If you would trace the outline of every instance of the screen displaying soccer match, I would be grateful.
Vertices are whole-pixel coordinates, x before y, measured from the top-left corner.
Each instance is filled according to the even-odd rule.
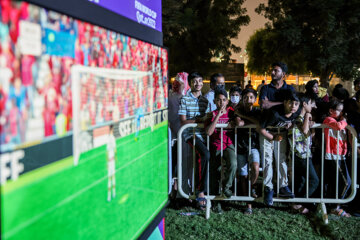
[[[167,202],[168,183],[167,114],[168,55],[165,49],[44,8],[20,1],[0,1],[0,130],[1,202],[1,239],[131,239],[139,237]]]

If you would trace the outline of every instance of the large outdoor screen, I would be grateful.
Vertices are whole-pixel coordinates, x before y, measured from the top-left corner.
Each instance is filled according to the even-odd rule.
[[[167,203],[167,113],[168,55],[165,49],[25,2],[17,1],[0,1],[0,105],[1,233],[1,239],[130,239],[137,238]]]
[[[128,1],[110,0],[87,0],[99,5],[112,11],[128,18],[132,20],[161,32],[162,30],[162,11],[161,0],[132,0]]]

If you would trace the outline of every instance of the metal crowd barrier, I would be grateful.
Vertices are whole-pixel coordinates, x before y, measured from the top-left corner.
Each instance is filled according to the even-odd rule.
[[[172,129],[168,128],[168,160],[169,158],[168,165],[168,194],[170,194],[172,189],[173,180],[172,173],[172,135],[171,130]]]
[[[322,124],[314,124],[311,128],[317,128],[321,129],[321,172],[319,178],[319,185],[321,193],[320,198],[310,197],[308,193],[309,189],[309,155],[307,155],[306,186],[306,198],[297,198],[287,199],[276,197],[275,193],[273,200],[275,202],[302,203],[319,203],[319,210],[322,212],[325,223],[327,223],[327,216],[325,204],[328,203],[341,204],[350,202],[355,198],[357,186],[357,149],[358,143],[356,130],[348,125],[346,128],[352,136],[352,145],[357,147],[351,147],[352,151],[351,184],[351,194],[345,199],[339,199],[339,185],[339,171],[336,171],[336,198],[324,198],[324,158],[325,154],[324,143],[324,129],[330,127]],[[193,136],[195,136],[195,128],[203,128],[203,124],[191,123],[193,124],[187,124],[181,127],[177,136],[177,165],[178,191],[181,196],[188,199],[196,199],[195,192],[194,174],[195,160],[195,148],[193,148],[193,157],[192,192],[192,196],[183,191],[182,160],[182,136],[185,129],[189,128],[193,128]],[[258,202],[263,201],[264,192],[261,197],[256,199],[251,196],[250,181],[250,175],[248,175],[249,186],[248,189],[248,196],[237,196],[236,178],[234,186],[235,188],[234,195],[229,198],[227,198],[222,195],[209,195],[209,180],[212,176],[209,176],[209,160],[207,168],[207,193],[205,197],[207,201],[206,208],[206,220],[210,217],[211,200],[238,201],[245,201],[249,202],[254,201]],[[237,130],[240,128],[245,128],[249,129],[249,146],[251,146],[251,131],[256,131],[256,125],[247,125],[245,126],[235,128],[235,153],[237,156]],[[277,171],[277,196],[279,193],[279,162],[280,144],[278,144],[278,158],[273,158],[273,161],[276,161]],[[294,173],[294,145],[292,143],[291,156],[292,159],[291,164],[292,173]],[[223,129],[229,125],[225,124],[217,124],[216,127],[221,129],[221,144],[223,141],[222,137]],[[291,188],[292,192],[294,192],[294,174],[291,174],[292,181]],[[266,154],[261,154],[262,167],[265,167],[263,156]],[[207,136],[207,149],[210,150],[209,147],[209,136]],[[339,143],[339,130],[337,131],[337,142]],[[339,153],[339,145],[337,143],[337,156]],[[221,149],[221,158],[223,155],[223,149]],[[251,168],[248,164],[248,172]],[[193,140],[193,144],[195,147],[195,140]],[[282,141],[287,141],[287,139],[283,139]],[[339,160],[337,158],[337,166]],[[292,140],[294,142],[294,136]],[[223,169],[223,163],[221,163]]]

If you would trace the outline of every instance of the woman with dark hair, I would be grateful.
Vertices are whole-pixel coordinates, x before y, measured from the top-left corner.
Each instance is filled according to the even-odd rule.
[[[320,95],[320,90],[325,90],[327,89],[319,88],[319,84],[317,80],[314,79],[307,82],[305,86],[305,93],[308,95],[316,94],[316,103],[318,103],[320,101],[325,102],[329,102],[329,96],[326,92],[325,95],[321,94]]]
[[[326,112],[327,107],[326,105],[329,101],[329,96],[326,91],[325,95],[324,92],[327,90],[323,88],[319,88],[319,84],[317,80],[314,79],[307,82],[305,86],[305,94],[313,97],[315,100],[317,108],[312,110],[312,114],[314,122],[323,122]],[[322,94],[320,92],[321,90]]]

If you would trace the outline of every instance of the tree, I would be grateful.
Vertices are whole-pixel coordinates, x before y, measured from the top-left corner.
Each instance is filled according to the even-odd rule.
[[[321,85],[326,87],[333,76],[335,74],[343,79],[349,79],[357,73],[360,61],[360,0],[269,0],[267,6],[260,4],[256,11],[270,20],[270,24],[267,25],[267,31],[276,36],[277,40],[272,48],[281,49],[278,56],[286,60],[288,54],[297,54],[302,57],[299,59],[309,72],[320,77]]]
[[[169,48],[169,63],[170,75],[175,75],[175,72],[197,70],[203,72],[207,72],[212,68],[211,58],[218,57],[225,61],[229,60],[232,52],[240,52],[241,48],[231,43],[231,39],[236,38],[240,30],[241,26],[249,24],[250,19],[242,5],[245,0],[185,0],[181,1],[175,0],[163,0],[163,23],[164,45]]]
[[[266,74],[270,74],[271,68],[271,64],[276,61],[282,61],[287,63],[290,72],[299,74],[308,73],[306,66],[304,63],[304,57],[301,51],[294,49],[288,49],[283,47],[279,42],[282,42],[282,36],[275,31],[271,29],[264,28],[256,31],[250,38],[247,43],[246,48],[247,53],[249,58],[248,59],[247,67],[250,72],[260,75]]]

